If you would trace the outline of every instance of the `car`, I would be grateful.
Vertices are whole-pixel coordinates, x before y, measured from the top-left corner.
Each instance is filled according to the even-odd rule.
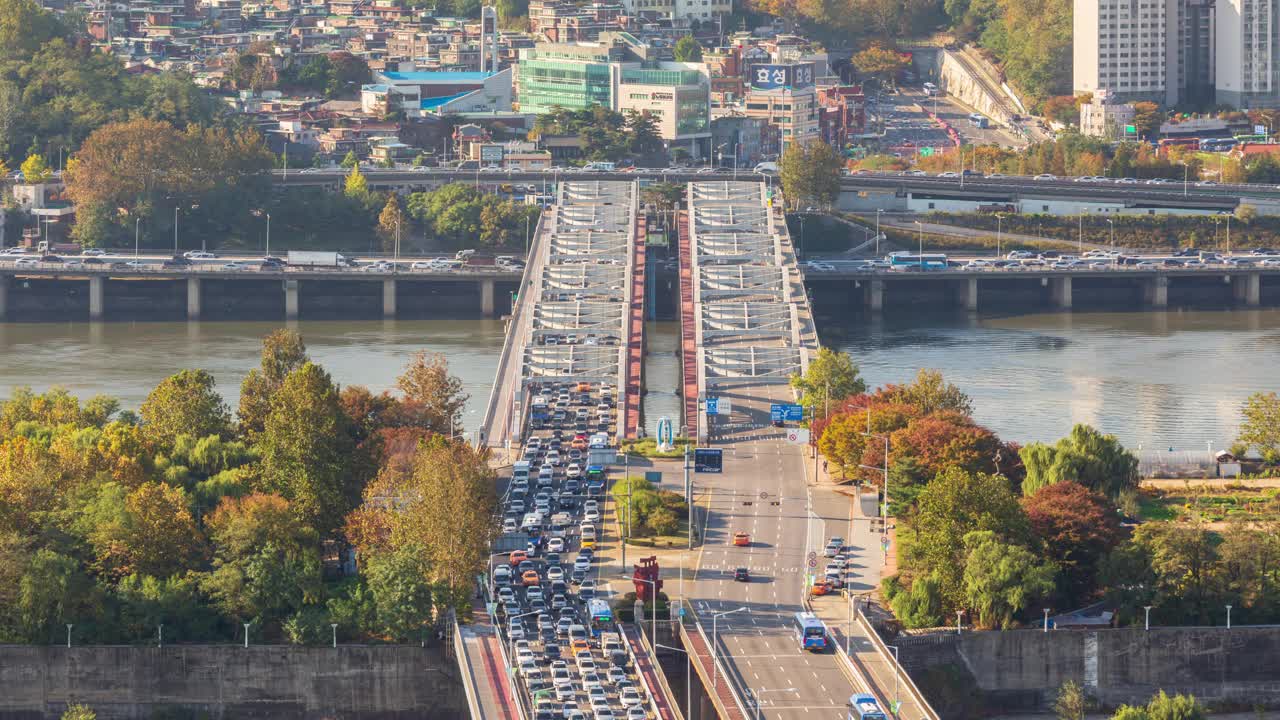
[[[1155,269],[1160,267],[1159,263],[1152,261],[1141,261],[1135,265],[1136,268],[1141,269]]]
[[[1218,183],[1214,181],[1210,180],[1206,180],[1202,181],[1197,181],[1194,186],[1201,187],[1213,187],[1218,185]]]
[[[615,686],[626,680],[626,673],[624,669],[616,666],[610,666],[607,671],[606,674],[608,681]]]
[[[585,581],[580,586],[578,592],[578,596],[583,602],[594,598],[596,594],[596,587],[594,581]]]
[[[14,262],[14,267],[36,267],[40,264],[40,260],[38,258],[30,257],[21,257]]]
[[[92,248],[81,251],[81,255],[85,257],[100,257],[105,255],[108,253],[104,250],[99,248]]]
[[[187,251],[182,254],[183,257],[189,259],[216,259],[218,256],[214,253],[203,251],[191,250],[193,251]]]
[[[739,567],[734,570],[734,580],[738,582],[751,582],[750,573],[748,567]]]
[[[563,617],[556,623],[556,632],[559,637],[567,637],[569,632],[569,628],[574,624],[571,618]]]
[[[553,537],[548,540],[547,549],[550,552],[563,552],[565,549],[565,540],[561,537]]]
[[[540,578],[536,570],[529,570],[522,573],[521,580],[523,585],[528,586],[538,585],[540,582]]]
[[[955,172],[948,171],[944,172],[938,173],[936,177],[943,178],[956,178],[960,177],[960,174]]]
[[[525,630],[522,622],[517,618],[512,618],[509,624],[508,631],[508,636],[514,639],[523,639],[525,636]]]
[[[736,546],[749,546],[751,541],[748,533],[742,531],[734,532],[733,539],[733,544]]]
[[[223,271],[243,271],[248,269],[248,266],[239,262],[230,262],[219,266],[219,269]]]
[[[619,694],[622,704],[628,707],[639,706],[643,704],[644,700],[637,689],[633,687],[624,687]]]
[[[988,261],[980,259],[972,259],[966,263],[965,267],[979,269],[992,267],[992,263]]]
[[[574,714],[582,714],[576,702],[572,700],[568,701],[564,702],[561,709],[563,718],[567,719],[571,718]]]
[[[576,693],[572,682],[568,681],[565,681],[556,683],[555,688],[555,695],[557,700],[562,701],[567,701],[572,699]]]
[[[1032,178],[1035,181],[1053,181],[1058,179],[1054,174],[1043,173],[1036,175]]]
[[[544,599],[543,590],[540,585],[527,586],[526,593],[526,599],[530,601],[537,599]]]
[[[903,175],[908,176],[917,177],[926,176],[929,174],[923,170],[917,170],[909,170],[904,172]]]
[[[581,477],[582,473],[582,468],[577,462],[571,462],[566,469],[566,477],[568,478],[575,479]],[[572,452],[578,452],[577,450]]]
[[[819,580],[815,580],[810,590],[810,594],[814,596],[823,596],[829,594],[832,589],[826,580],[820,579]]]
[[[646,720],[647,714],[641,705],[629,707],[626,716],[627,720]]]

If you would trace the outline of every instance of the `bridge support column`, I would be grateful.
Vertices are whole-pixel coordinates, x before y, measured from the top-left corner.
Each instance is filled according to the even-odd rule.
[[[384,318],[395,318],[397,311],[397,281],[394,279],[384,279],[382,285],[382,305]]]
[[[100,275],[94,275],[89,277],[89,315],[91,320],[98,320],[102,319],[104,315],[105,295],[105,277]]]
[[[201,303],[201,278],[190,277],[186,281],[186,315],[189,320],[196,320],[200,319],[202,310]]]
[[[1233,294],[1236,302],[1251,307],[1256,307],[1260,305],[1260,273],[1250,273],[1232,276]]]
[[[1165,308],[1168,304],[1168,277],[1164,275],[1159,275],[1144,282],[1144,299],[1147,305],[1158,308]]]
[[[883,308],[884,280],[873,279],[875,280],[866,281],[864,287],[864,304],[867,309],[874,312],[880,312]]]
[[[0,276],[0,321],[7,319],[7,305],[10,276]]]
[[[959,306],[970,312],[976,312],[978,309],[978,278],[972,277],[961,280],[957,287],[957,301]]]
[[[484,317],[492,317],[495,312],[495,281],[491,279],[485,279],[480,282],[481,302],[481,312]]]
[[[283,280],[285,296],[285,311],[286,319],[297,319],[299,314],[299,288],[300,282],[297,280]]]
[[[1072,306],[1072,280],[1071,276],[1050,278],[1050,285],[1051,301],[1053,306],[1060,309],[1070,309]]]

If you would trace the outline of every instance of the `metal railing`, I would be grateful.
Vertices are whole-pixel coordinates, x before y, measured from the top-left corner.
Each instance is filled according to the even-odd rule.
[[[894,656],[887,648],[862,610],[858,609],[856,613],[857,620],[871,640],[882,660],[888,664],[898,676],[907,689],[913,700],[921,711],[925,713],[928,720],[941,720],[940,715],[933,709],[909,675],[903,669]]]
[[[738,709],[744,717],[751,717],[746,703],[743,698],[743,694],[739,686],[739,678],[735,675],[729,673],[722,662],[725,653],[719,651],[717,646],[709,642],[699,620],[694,624],[703,641],[711,650],[712,658],[720,676],[724,676],[731,694]],[[716,696],[714,690],[711,693],[713,700]],[[720,638],[716,637],[716,643],[720,643]]]
[[[460,667],[460,671],[463,687],[471,718],[483,718],[483,714],[476,689],[476,683],[473,670],[466,652],[465,643],[454,611],[450,610],[449,614],[455,657]]]

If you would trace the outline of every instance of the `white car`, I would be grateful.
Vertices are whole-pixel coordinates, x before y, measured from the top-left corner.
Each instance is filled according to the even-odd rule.
[[[183,252],[183,257],[190,259],[215,259],[219,256],[213,253],[204,251],[197,251],[194,250],[190,251]]]
[[[563,538],[559,537],[553,537],[548,540],[547,547],[547,551],[557,553],[565,551],[565,542]]]
[[[108,253],[105,250],[96,248],[90,248],[82,251],[81,255],[85,257],[99,257],[104,256]]]
[[[248,269],[247,266],[237,262],[231,262],[220,266],[219,270],[226,271],[243,271]]]
[[[435,261],[416,261],[411,264],[410,269],[414,271],[434,271],[444,269]]]
[[[985,260],[978,259],[969,260],[965,267],[972,268],[988,268],[992,267],[991,263]]]
[[[1052,181],[1057,180],[1057,177],[1052,174],[1044,173],[1034,176],[1032,179],[1036,181]]]
[[[566,477],[572,479],[580,478],[582,474],[581,466],[575,462],[571,462],[566,469]]]
[[[40,262],[38,258],[30,257],[21,257],[14,262],[14,267],[37,267]]]
[[[564,569],[557,565],[554,565],[547,568],[547,578],[548,582],[552,582],[563,581],[564,577]],[[551,551],[555,553],[560,551]]]
[[[620,694],[620,699],[623,705],[628,707],[641,706],[644,702],[642,696],[636,688],[632,687],[625,687]]]

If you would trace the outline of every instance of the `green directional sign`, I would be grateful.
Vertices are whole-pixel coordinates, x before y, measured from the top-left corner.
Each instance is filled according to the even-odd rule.
[[[1136,125],[1125,125],[1125,134],[1136,134]]]
[[[923,157],[931,157],[934,153],[934,148],[930,147],[924,147],[920,149],[920,155]]]

